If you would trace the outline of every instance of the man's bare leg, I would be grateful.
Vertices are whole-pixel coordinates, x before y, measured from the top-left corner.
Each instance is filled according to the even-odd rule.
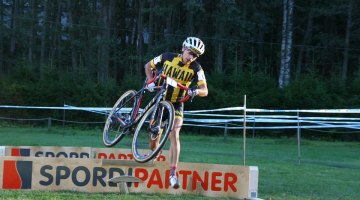
[[[176,118],[174,123],[174,127],[170,135],[170,143],[171,141],[170,148],[170,185],[176,189],[179,187],[179,183],[176,176],[177,165],[178,165],[181,147],[180,149],[180,141],[179,137],[180,131],[183,121],[182,119]]]

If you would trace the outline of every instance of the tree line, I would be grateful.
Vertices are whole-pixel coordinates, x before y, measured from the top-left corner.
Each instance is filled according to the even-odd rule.
[[[200,37],[206,45],[205,54],[197,60],[205,70],[209,87],[209,97],[195,101],[189,108],[218,107],[241,105],[244,93],[248,96],[248,106],[267,108],[355,108],[360,106],[360,40],[359,1],[348,0],[320,1],[275,0],[271,1],[255,0],[171,0],[18,0],[2,0],[0,8],[0,93],[0,104],[25,105],[61,105],[65,102],[86,106],[110,106],[121,93],[130,88],[138,89],[145,78],[143,67],[146,62],[159,54],[167,51],[180,52],[183,40],[188,36]]]

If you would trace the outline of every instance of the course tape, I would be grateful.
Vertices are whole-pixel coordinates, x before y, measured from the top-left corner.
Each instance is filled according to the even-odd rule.
[[[263,109],[245,108],[246,112],[261,112],[290,113],[288,112],[297,113],[349,113],[360,114],[360,109],[300,109],[294,110],[296,109],[284,110],[277,110]],[[55,107],[33,106],[20,106],[4,105],[0,105],[0,108],[8,108],[29,109],[46,109],[67,110],[78,110],[91,111],[105,113],[109,112],[113,108],[105,107],[78,107],[64,104],[64,106],[62,107]],[[243,111],[245,107],[229,107],[225,108],[213,109],[205,110],[201,110],[185,111],[184,113],[192,114],[193,113],[215,112],[226,111]]]
[[[246,121],[253,124],[247,127],[247,129],[287,129],[308,128],[341,128],[360,129],[360,118],[352,117],[303,117],[299,116],[299,113],[309,113],[356,114],[360,114],[360,109],[326,109],[280,110],[258,109],[247,108],[246,110],[247,114]],[[195,126],[228,129],[243,129],[242,125],[243,125],[244,116],[240,114],[217,114],[213,112],[233,112],[244,111],[244,107],[230,107],[226,108],[203,110],[184,111],[185,116],[183,125],[190,126]],[[112,108],[90,107],[78,107],[64,104],[64,107],[54,107],[32,106],[22,106],[0,105],[0,108],[23,109],[44,109],[67,110],[74,110],[83,111],[106,115],[110,112]],[[298,115],[257,115],[254,113],[295,113]],[[88,122],[83,122],[67,121],[65,122],[78,123],[90,123]],[[283,126],[276,126],[276,123],[287,124]],[[0,119],[11,119],[9,118],[0,117]],[[57,121],[63,121],[65,120],[51,119]],[[42,119],[28,119],[31,120],[44,120]],[[103,122],[92,122],[95,123],[105,123]],[[202,116],[206,118],[198,118]],[[15,119],[18,120],[25,120],[23,119]],[[188,118],[190,117],[196,117],[194,118]],[[267,124],[269,126],[263,126]],[[294,125],[288,125],[290,124],[296,124]]]
[[[360,125],[355,126],[353,125],[330,125],[326,126],[322,125],[310,125],[302,126],[304,125],[298,126],[294,126],[296,125],[292,126],[254,126],[256,127],[251,126],[247,126],[246,129],[249,130],[253,130],[253,129],[257,130],[260,129],[265,130],[287,129],[314,129],[333,128],[344,128],[355,129],[360,130]],[[235,130],[239,129],[241,130],[244,128],[241,126],[230,126],[216,125],[208,124],[204,125],[194,124],[184,123],[183,125],[187,126],[204,127],[211,128],[228,129]]]
[[[294,110],[277,110],[259,109],[252,109],[250,108],[245,110],[248,112],[279,112],[284,113],[282,112],[289,113],[287,112],[300,113],[353,113],[358,114],[360,113],[360,109],[312,109]]]

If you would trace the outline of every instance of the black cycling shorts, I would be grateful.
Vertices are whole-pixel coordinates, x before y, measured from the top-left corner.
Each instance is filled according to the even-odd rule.
[[[182,102],[175,102],[177,103],[173,103],[173,105],[175,109],[175,119],[181,119],[182,121],[183,117],[184,103]]]

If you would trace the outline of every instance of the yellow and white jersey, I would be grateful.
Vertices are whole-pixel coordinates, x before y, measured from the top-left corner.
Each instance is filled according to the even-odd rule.
[[[162,70],[162,73],[172,78],[178,82],[188,87],[192,84],[199,86],[206,83],[206,80],[204,72],[200,64],[195,61],[189,64],[183,64],[181,54],[168,52],[160,55],[156,57],[150,61],[151,67],[152,69],[157,71]],[[174,88],[169,85],[166,95],[165,99],[173,102],[177,102],[181,100],[187,92],[179,88]],[[162,80],[157,84],[161,85],[163,80]]]

